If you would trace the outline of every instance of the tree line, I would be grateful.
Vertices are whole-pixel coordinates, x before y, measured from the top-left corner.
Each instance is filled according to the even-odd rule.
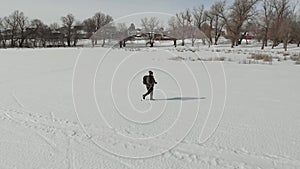
[[[283,43],[284,49],[287,50],[288,43],[295,43],[300,47],[300,17],[296,10],[298,4],[288,0],[234,0],[233,4],[227,4],[226,1],[217,1],[207,9],[202,5],[178,13],[169,20],[169,25],[172,31],[182,39],[182,45],[184,45],[184,41],[187,37],[192,38],[198,35],[199,37],[199,31],[205,34],[207,41],[211,44],[217,45],[220,37],[223,36],[231,41],[231,47],[240,45],[243,39],[245,39],[248,34],[250,34],[252,38],[262,42],[262,50],[266,46],[268,46],[268,42],[271,41],[272,49],[280,44],[278,43]],[[193,26],[199,29],[191,31]]]
[[[282,43],[286,51],[289,43],[294,43],[300,46],[300,18],[296,10],[298,4],[288,0],[234,0],[232,4],[228,4],[225,0],[219,0],[207,8],[200,4],[191,9],[187,9],[177,13],[169,19],[165,27],[157,17],[146,17],[140,20],[141,29],[135,27],[134,23],[128,26],[124,23],[113,23],[113,19],[110,15],[99,12],[93,16],[82,21],[79,21],[71,14],[61,17],[61,26],[57,23],[48,25],[37,19],[30,20],[21,12],[17,10],[8,16],[0,19],[0,47],[42,47],[65,46],[77,46],[78,40],[91,38],[93,45],[97,44],[97,40],[102,40],[103,47],[108,39],[120,40],[138,32],[151,32],[169,35],[176,38],[181,41],[181,45],[185,45],[185,39],[191,39],[193,46],[197,39],[202,39],[202,42],[211,45],[218,45],[220,37],[222,36],[230,40],[232,48],[241,44],[243,39],[249,36],[261,43],[263,49],[270,44],[274,48]]]
[[[95,13],[92,17],[88,18],[82,22],[76,20],[73,14],[69,14],[61,17],[61,26],[57,23],[53,23],[49,25],[45,24],[42,20],[38,19],[29,20],[22,11],[16,10],[10,15],[0,19],[0,47],[4,48],[25,47],[66,47],[77,46],[78,39],[87,39],[95,32],[103,26],[113,21],[113,18],[109,15],[99,12]]]

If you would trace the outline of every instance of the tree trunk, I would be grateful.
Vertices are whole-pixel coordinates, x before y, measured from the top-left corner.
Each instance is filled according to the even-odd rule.
[[[220,35],[219,33],[216,37],[215,35],[215,43],[213,44],[218,45],[218,41],[220,37]]]
[[[24,43],[24,38],[22,36],[19,42],[19,47],[22,48]]]
[[[95,45],[95,40],[94,39],[90,40],[92,41],[92,47],[96,46]]]
[[[24,42],[26,38],[24,31],[25,30],[21,30],[21,38],[19,42],[19,47],[23,47],[24,43]]]
[[[100,46],[104,47],[105,43],[105,38],[103,38],[102,45]]]
[[[67,44],[69,48],[71,45],[71,41],[69,37],[67,40]]]
[[[34,49],[35,48],[37,47],[37,42],[36,37],[33,42]]]
[[[123,47],[122,42],[123,41],[119,41],[119,47],[122,48]]]
[[[265,37],[262,41],[262,45],[261,49],[263,50],[267,45],[267,38]]]
[[[74,38],[73,45],[74,46],[75,46],[76,48],[78,40],[77,37],[75,40]]]
[[[234,48],[235,42],[235,40],[234,39],[230,40],[232,41],[231,48]]]
[[[212,44],[213,42],[213,40],[211,36],[210,35],[209,40],[210,42],[208,43]]]
[[[272,49],[276,48],[274,47],[277,46],[277,40],[273,40]]]
[[[202,39],[202,44],[205,45],[206,45],[206,41],[203,37]]]
[[[6,41],[4,40],[2,41],[3,47],[4,48],[6,48]]]
[[[14,47],[14,36],[11,36],[11,47]]]
[[[284,50],[287,51],[288,42],[286,41],[284,41]]]
[[[43,41],[42,44],[43,47],[46,47],[46,41]]]
[[[235,46],[239,46],[240,44],[240,40],[239,39],[235,39]]]

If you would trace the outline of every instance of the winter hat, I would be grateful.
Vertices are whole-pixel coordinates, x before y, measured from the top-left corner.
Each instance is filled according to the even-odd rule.
[[[153,72],[151,71],[149,71],[149,74],[153,74]]]

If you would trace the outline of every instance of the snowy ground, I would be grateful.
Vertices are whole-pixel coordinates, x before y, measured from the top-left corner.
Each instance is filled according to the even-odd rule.
[[[291,47],[287,54],[280,49],[260,51],[258,46],[243,46],[234,49],[221,45],[217,48],[193,48],[194,52],[179,47],[177,51],[172,47],[159,48],[123,49],[93,48],[29,49],[8,49],[0,51],[0,160],[0,168],[7,169],[59,168],[78,169],[100,168],[111,169],[119,168],[130,169],[196,169],[201,168],[238,169],[293,169],[300,168],[300,106],[299,101],[300,67],[290,60],[284,61],[283,57],[300,54],[299,48]],[[141,101],[141,94],[146,92],[141,80],[149,69],[153,70],[158,84],[155,91],[156,101]],[[262,62],[255,64],[240,64],[254,53],[267,53],[275,58],[272,65]],[[221,57],[226,57],[224,62],[202,60],[216,60]]]

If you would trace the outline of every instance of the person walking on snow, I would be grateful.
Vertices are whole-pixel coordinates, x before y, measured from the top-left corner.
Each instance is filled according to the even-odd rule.
[[[151,71],[149,71],[149,75],[147,77],[147,75],[143,77],[143,84],[147,85],[146,86],[147,91],[146,93],[142,95],[142,96],[144,100],[146,96],[150,94],[150,100],[154,100],[153,97],[153,95],[154,85],[157,84],[153,75],[153,72]]]

